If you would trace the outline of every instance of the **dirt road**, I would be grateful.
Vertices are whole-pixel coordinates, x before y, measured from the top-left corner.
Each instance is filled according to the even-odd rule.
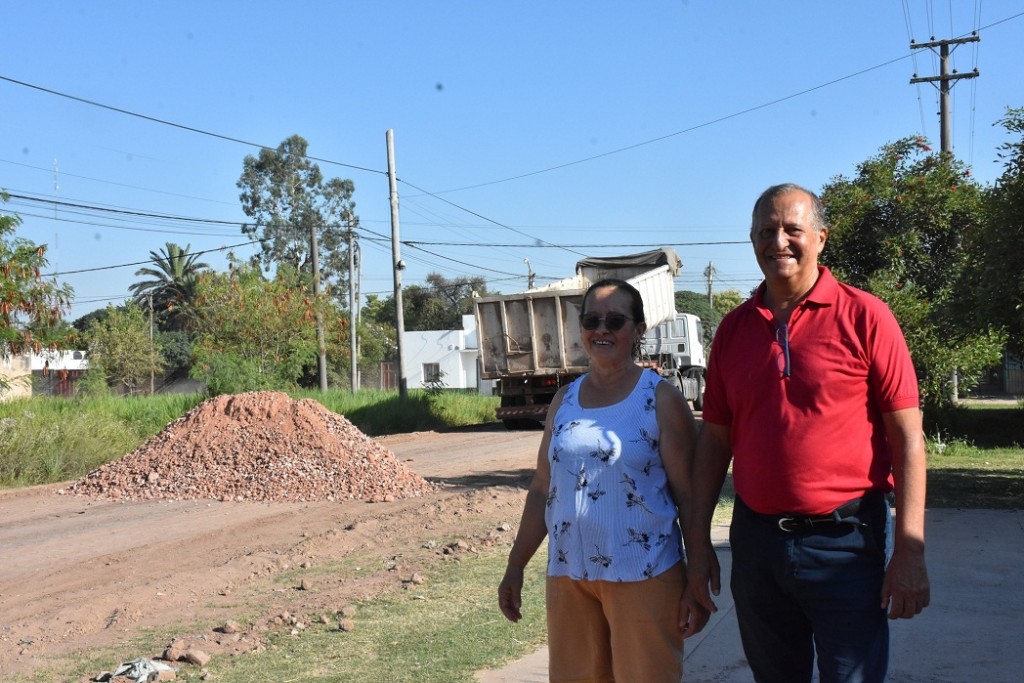
[[[525,487],[535,462],[541,432],[507,432],[500,425],[442,434],[433,432],[399,435],[378,440],[412,470],[444,486],[438,494],[386,503],[242,503],[207,501],[111,502],[57,495],[58,485],[0,492],[0,674],[32,671],[43,665],[48,657],[126,641],[146,628],[230,618],[232,606],[258,606],[269,623],[283,611],[309,618],[405,581],[443,549],[424,549],[425,540],[459,537],[469,545],[510,541],[511,532],[497,529],[501,523],[517,524]],[[284,590],[273,580],[289,570],[312,568],[356,553],[376,559],[377,569],[359,577],[320,575],[316,591]],[[259,647],[259,628],[244,637],[205,644],[210,653]],[[124,652],[126,658],[161,654]]]

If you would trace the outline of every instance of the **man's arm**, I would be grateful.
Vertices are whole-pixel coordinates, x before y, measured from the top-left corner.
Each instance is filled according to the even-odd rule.
[[[719,595],[721,586],[720,567],[710,536],[712,519],[731,458],[731,439],[729,427],[704,422],[699,432],[691,477],[691,497],[682,512],[684,536],[687,541],[687,581],[685,602],[709,613],[718,610],[710,594]],[[684,631],[684,637],[695,635],[700,629]]]
[[[892,455],[896,503],[894,551],[885,576],[881,598],[881,607],[888,610],[889,619],[911,618],[928,606],[930,599],[930,588],[925,559],[925,533],[926,455],[923,434],[921,412],[916,407],[883,414],[883,418]]]

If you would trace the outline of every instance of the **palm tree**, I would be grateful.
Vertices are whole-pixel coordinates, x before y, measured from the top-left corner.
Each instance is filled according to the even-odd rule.
[[[128,290],[133,294],[133,299],[138,305],[148,307],[151,300],[153,309],[161,328],[167,330],[181,330],[187,328],[187,317],[189,306],[194,297],[197,279],[202,270],[209,269],[209,264],[197,262],[198,254],[189,254],[191,244],[183,247],[168,241],[160,252],[150,251],[150,257],[156,268],[145,267],[136,271],[135,276],[146,276],[150,278],[131,285]]]

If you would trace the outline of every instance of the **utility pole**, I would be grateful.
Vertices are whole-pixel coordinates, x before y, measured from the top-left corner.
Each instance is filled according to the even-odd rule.
[[[358,362],[356,337],[357,333],[356,314],[358,299],[356,294],[355,269],[355,234],[350,218],[348,235],[349,249],[349,302],[350,306],[349,323],[350,347],[350,373],[351,391],[354,395],[358,389]]]
[[[397,371],[399,394],[400,399],[405,399],[407,395],[407,379],[405,375],[403,359],[403,349],[404,321],[401,278],[401,271],[406,267],[400,256],[399,227],[399,207],[394,158],[393,129],[388,129],[386,133],[387,155],[390,200],[392,232],[392,244],[394,287],[394,297],[396,312]]]
[[[323,322],[323,317],[320,307],[319,297],[320,293],[320,276],[317,239],[316,232],[316,224],[310,226],[310,243],[312,263],[314,304],[317,308],[315,317],[316,321],[316,333],[318,348],[318,364],[319,387],[321,391],[327,391],[328,387],[327,381],[326,350]]]
[[[972,72],[963,73],[951,72],[949,67],[950,45],[955,47],[961,44],[980,41],[980,37],[975,33],[968,37],[964,38],[935,41],[934,36],[931,41],[919,44],[912,41],[910,47],[914,49],[928,48],[930,49],[939,48],[940,64],[940,76],[918,77],[916,73],[909,82],[912,84],[928,82],[933,83],[937,82],[940,95],[940,148],[943,153],[952,153],[951,132],[951,123],[949,113],[949,95],[952,82],[961,79],[978,77],[980,73],[976,67]]]
[[[713,266],[713,262],[709,261],[708,265],[704,272],[704,274],[707,280],[707,287],[708,305],[713,311],[713,302],[712,287],[715,270]]]
[[[153,298],[152,291],[147,292],[147,296],[149,307],[149,331],[151,346],[154,342],[154,319]],[[150,390],[150,395],[155,395],[155,372],[151,367]]]
[[[528,273],[528,284],[527,289],[533,290],[535,283],[535,275],[532,270],[529,259],[524,257],[523,262],[526,264]]]
[[[937,83],[940,95],[940,148],[943,158],[948,164],[952,159],[951,124],[949,112],[949,95],[952,82],[965,78],[976,78],[981,74],[976,67],[972,72],[963,73],[951,72],[949,66],[950,46],[956,47],[961,44],[981,41],[975,31],[970,37],[936,41],[933,36],[931,41],[920,44],[911,41],[911,49],[929,48],[930,49],[939,48],[940,64],[940,76],[918,77],[916,73],[909,82],[913,84],[926,82]],[[950,399],[955,406],[958,402],[958,373],[955,367],[950,374]]]

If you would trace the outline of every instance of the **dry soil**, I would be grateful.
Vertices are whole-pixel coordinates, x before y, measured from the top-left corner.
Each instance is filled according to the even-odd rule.
[[[205,403],[123,459],[79,482],[0,492],[0,674],[38,670],[52,656],[123,644],[147,628],[182,627],[178,650],[196,647],[213,656],[262,649],[268,629],[296,629],[320,618],[334,619],[349,603],[428,578],[431,568],[487,545],[512,541],[540,440],[540,432],[508,432],[498,425],[446,433],[424,432],[369,440],[342,417],[275,394],[213,405]],[[307,573],[316,578],[293,586],[276,578],[355,557],[373,571]],[[238,628],[215,627],[235,611],[259,614]],[[160,656],[162,652],[136,653],[125,648],[122,660]],[[207,631],[183,630],[200,621],[215,624]]]

